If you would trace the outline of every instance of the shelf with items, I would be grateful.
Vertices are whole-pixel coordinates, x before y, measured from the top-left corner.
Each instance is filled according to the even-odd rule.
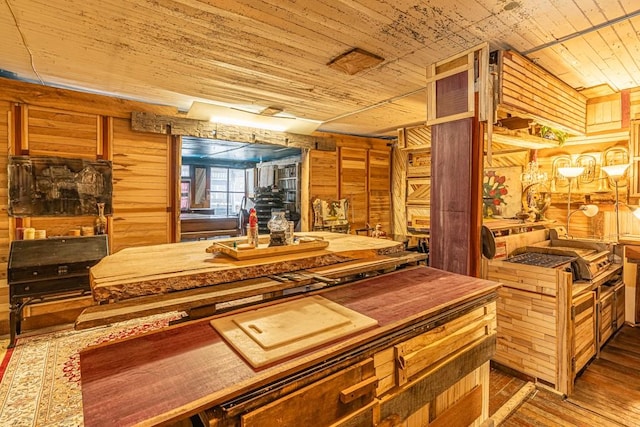
[[[291,213],[299,214],[300,210],[300,190],[299,171],[300,167],[298,163],[284,165],[276,170],[276,183],[283,196],[283,207]]]

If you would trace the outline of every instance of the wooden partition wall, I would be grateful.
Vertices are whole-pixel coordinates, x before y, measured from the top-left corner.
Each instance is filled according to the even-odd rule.
[[[391,219],[391,144],[387,140],[346,136],[340,136],[336,141],[336,151],[328,151],[312,150],[309,154],[309,203],[318,198],[325,200],[337,200],[343,198],[349,199],[349,216],[351,234],[360,229],[365,229],[367,224],[373,227],[379,223],[387,234],[392,234]],[[309,230],[313,224],[313,211],[309,209]]]

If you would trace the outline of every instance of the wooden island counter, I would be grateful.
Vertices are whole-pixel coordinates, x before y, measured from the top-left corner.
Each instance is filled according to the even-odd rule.
[[[107,257],[91,269],[91,288],[96,303],[78,318],[77,328],[172,310],[187,310],[188,320],[159,331],[90,348],[81,353],[81,379],[86,426],[173,424],[197,415],[207,425],[223,426],[306,425],[331,425],[354,426],[394,424],[403,420],[420,425],[426,420],[457,420],[459,425],[478,425],[487,418],[489,361],[495,350],[497,283],[420,266],[425,254],[404,252],[402,243],[369,237],[322,232],[296,234],[299,238],[321,239],[321,244],[305,244],[277,249],[261,245],[262,251],[253,258],[240,257],[232,241],[194,242],[125,249]],[[246,350],[234,337],[244,335]],[[223,253],[209,253],[226,243]]]
[[[478,425],[488,417],[488,393],[489,361],[495,350],[495,302],[498,283],[418,266],[305,294],[264,303],[173,326],[137,337],[93,347],[81,352],[81,380],[85,424],[93,426],[170,424],[198,414],[206,425],[224,426],[305,425],[339,425],[343,426],[394,425],[403,420],[423,425],[430,419],[434,427],[455,421],[455,425]],[[319,297],[375,320],[376,325],[299,352],[256,369],[212,327],[211,321],[268,306],[273,307],[302,299]]]

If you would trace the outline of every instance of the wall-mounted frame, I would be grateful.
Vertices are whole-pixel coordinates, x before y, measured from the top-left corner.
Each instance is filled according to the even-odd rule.
[[[105,203],[104,214],[108,215],[112,214],[112,165],[110,161],[100,160],[90,161],[85,159],[38,156],[10,156],[8,167],[8,176],[9,198],[8,215],[17,217],[38,216],[77,216],[98,215],[97,203]]]
[[[411,178],[407,179],[406,202],[409,205],[430,205],[430,192],[431,180],[428,178]]]

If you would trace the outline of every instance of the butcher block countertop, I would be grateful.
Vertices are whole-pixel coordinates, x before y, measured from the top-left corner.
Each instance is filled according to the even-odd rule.
[[[106,257],[90,270],[91,287],[94,299],[98,302],[118,301],[141,296],[165,293],[292,271],[330,265],[351,260],[396,253],[404,250],[403,244],[395,241],[347,234],[324,232],[295,233],[296,237],[306,236],[323,239],[329,242],[328,247],[320,250],[289,253],[285,255],[251,260],[237,260],[225,255],[207,253],[206,249],[218,242],[230,242],[235,240],[241,243],[247,242],[245,238],[197,241],[128,248]]]
[[[307,294],[298,298],[311,298],[319,296],[375,320],[377,324],[359,332],[325,343],[259,368],[254,368],[221,337],[211,325],[211,321],[262,307],[285,303],[292,298],[237,310],[229,313],[176,325],[129,339],[100,345],[81,352],[80,357],[84,418],[85,425],[95,426],[163,424],[182,419],[303,371],[349,357],[365,354],[370,357],[383,340],[401,333],[414,333],[417,325],[460,312],[495,299],[499,283],[446,272],[426,267],[415,267]]]

